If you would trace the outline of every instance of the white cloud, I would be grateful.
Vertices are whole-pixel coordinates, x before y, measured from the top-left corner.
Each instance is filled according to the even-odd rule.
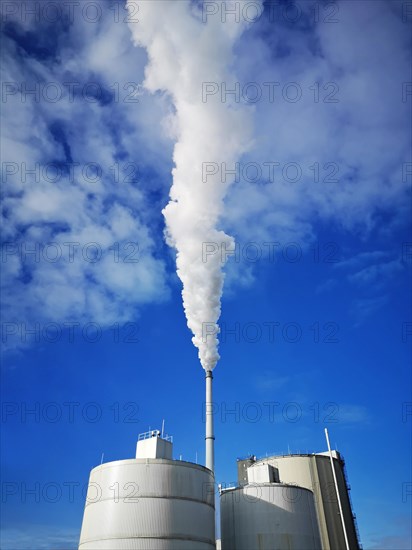
[[[377,261],[382,260],[388,257],[388,252],[376,250],[377,251],[371,251],[359,253],[352,257],[334,264],[334,268],[353,268],[357,269],[364,266]]]
[[[337,24],[320,24],[312,29],[284,28],[280,22],[267,25],[265,39],[252,29],[245,42],[239,44],[238,70],[242,76],[242,83],[257,82],[264,92],[263,82],[278,82],[275,92],[275,101],[270,104],[267,93],[255,106],[255,149],[244,158],[244,162],[279,162],[274,183],[258,184],[246,180],[235,186],[228,200],[228,226],[235,232],[252,240],[268,234],[285,236],[285,228],[296,231],[304,242],[308,239],[308,230],[320,221],[327,222],[336,228],[357,231],[365,238],[379,223],[379,212],[397,212],[397,217],[405,220],[407,183],[402,181],[402,163],[407,161],[410,141],[407,121],[411,103],[402,103],[402,84],[409,73],[407,26],[402,21],[402,9],[394,10],[388,2],[340,2]],[[282,177],[282,167],[291,162],[298,163],[303,174],[297,183],[290,183]],[[299,101],[289,103],[281,93],[287,83],[296,83],[303,95]],[[334,168],[322,169],[328,161],[337,167],[336,183],[324,181]],[[326,97],[335,87],[337,103],[325,103]],[[314,181],[314,170],[310,168],[316,161],[320,165],[319,182]],[[320,88],[319,102],[315,102],[313,86],[318,81]],[[321,86],[332,82],[325,91]],[[282,216],[283,223],[278,224],[278,216]]]
[[[388,303],[388,295],[384,294],[384,295],[375,296],[370,298],[363,298],[355,299],[351,309],[356,319],[355,328],[359,326],[369,317],[375,314],[383,307]]]
[[[74,550],[78,548],[79,534],[76,530],[60,530],[46,526],[39,526],[35,525],[31,526],[26,526],[18,529],[12,528],[3,529],[1,536],[1,546],[3,550]]]
[[[366,407],[358,405],[348,404],[343,404],[339,406],[338,411],[336,415],[340,424],[360,424],[364,426],[365,424],[369,424],[371,420],[370,415]]]
[[[61,100],[54,103],[28,97],[24,103],[19,93],[8,97],[3,107],[3,162],[16,163],[18,173],[3,180],[4,240],[33,247],[36,243],[99,242],[104,257],[97,265],[86,262],[34,262],[22,258],[21,249],[8,257],[2,268],[6,299],[6,318],[24,320],[31,318],[89,317],[105,323],[134,317],[140,305],[167,296],[166,269],[158,249],[162,244],[160,212],[171,184],[172,142],[181,131],[168,96],[143,93],[140,88],[147,59],[144,49],[133,47],[129,25],[114,21],[114,11],[102,4],[104,17],[98,25],[77,16],[71,26],[58,25],[54,31],[45,24],[15,16],[15,34],[8,32],[4,41],[3,80],[16,84],[55,83],[64,92]],[[216,50],[224,49],[240,82],[279,82],[273,103],[263,100],[248,109],[255,122],[253,148],[242,161],[281,163],[273,181],[254,183],[244,178],[231,187],[220,222],[220,228],[244,242],[299,242],[303,248],[315,240],[318,222],[325,222],[367,238],[373,228],[384,234],[405,220],[407,182],[402,182],[402,165],[409,149],[408,118],[410,103],[402,103],[402,86],[408,66],[408,28],[402,21],[401,3],[371,2],[339,2],[338,23],[305,26],[303,19],[292,29],[280,21],[255,23],[237,43],[234,56],[220,39],[212,43]],[[41,176],[36,183],[29,174],[25,183],[21,179],[22,161],[30,168],[49,163],[98,163],[104,171],[95,183],[74,169],[74,178],[66,170],[55,184]],[[190,96],[201,97],[199,82],[218,78],[206,64],[195,62],[176,73],[174,52],[162,52],[171,72],[161,74],[172,86],[184,86]],[[371,257],[338,264],[336,268],[354,268],[353,281],[366,283],[394,273],[398,267],[392,257],[378,249]],[[70,102],[65,82],[78,82],[77,92],[88,82],[118,93],[118,102],[92,103],[80,94]],[[139,264],[109,264],[115,242],[122,246],[134,241],[139,243]],[[227,282],[230,290],[254,282],[253,265],[229,264]],[[201,40],[181,18],[186,44],[176,37],[178,48],[194,42],[200,57],[209,55],[210,40]],[[302,176],[295,184],[284,180],[281,167],[292,161],[302,168]],[[286,102],[281,90],[286,83],[297,82],[302,92],[301,101]],[[33,56],[21,45],[30,38],[39,47],[45,39],[45,50],[56,49],[47,56]],[[116,183],[112,166],[122,166],[140,167],[138,182],[127,181],[127,171],[122,170]],[[384,298],[359,298],[358,309],[365,314],[375,311]],[[338,103],[325,103],[324,83],[336,83]],[[338,183],[325,183],[325,163],[336,164]],[[152,12],[157,25],[168,27],[166,13]],[[396,213],[391,223],[380,226],[380,212]],[[127,103],[126,97],[135,86],[138,102]],[[319,181],[315,183],[312,165],[319,162]],[[315,103],[313,86],[318,81],[320,101]],[[242,26],[231,25],[227,32],[239,35]],[[153,71],[145,76],[154,88],[157,84]],[[210,129],[211,120],[204,119],[198,127]],[[230,138],[237,141],[239,132],[231,127]],[[310,8],[302,3],[302,8],[309,19]],[[143,33],[151,26],[140,24]]]
[[[364,268],[354,274],[349,276],[349,280],[356,283],[369,285],[373,284],[378,285],[383,285],[387,278],[397,272],[401,271],[403,268],[402,264],[400,260],[393,260],[385,263],[372,265]]]
[[[255,384],[258,390],[265,392],[268,391],[276,391],[288,384],[291,380],[291,377],[287,376],[273,376],[273,374],[267,372],[266,374],[256,377]]]
[[[145,54],[133,46],[127,24],[114,23],[112,11],[102,4],[104,15],[101,24],[92,24],[79,17],[61,33],[41,22],[37,30],[40,43],[49,33],[57,50],[45,59],[28,54],[22,46],[34,30],[29,18],[16,17],[14,30],[4,41],[3,78],[17,92],[7,98],[2,110],[3,145],[2,158],[9,172],[3,175],[3,237],[7,244],[2,248],[3,322],[28,323],[95,321],[103,326],[135,319],[142,304],[165,299],[168,295],[166,268],[158,250],[163,238],[156,229],[160,221],[160,208],[156,209],[149,197],[150,193],[164,194],[168,184],[164,175],[170,163],[170,144],[160,129],[160,121],[167,108],[160,97],[139,99],[139,103],[126,101],[128,95],[138,84],[143,74]],[[84,89],[89,90],[116,92],[115,100],[107,103],[91,102]],[[59,101],[47,101],[47,89],[51,95],[56,88],[63,93]],[[38,96],[20,94],[21,87],[36,90]],[[76,95],[70,96],[67,82],[76,82]],[[87,256],[97,250],[101,257],[97,262]],[[23,177],[25,167],[36,172]],[[61,258],[51,261],[57,251]]]

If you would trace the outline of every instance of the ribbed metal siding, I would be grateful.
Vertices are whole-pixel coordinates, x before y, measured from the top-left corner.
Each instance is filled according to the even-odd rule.
[[[159,459],[136,459],[108,463],[96,468],[91,472],[79,548],[81,550],[127,549],[164,550],[210,550],[215,548],[214,503],[214,479],[210,471],[201,466],[184,462]]]
[[[314,504],[313,494],[305,489],[279,484],[264,484],[260,485],[250,485],[224,492],[221,496],[221,538],[222,550],[320,550],[321,544]]]
[[[322,550],[332,550],[345,548],[345,543],[330,463],[329,455],[314,454],[310,455],[291,455],[267,457],[263,460],[278,469],[280,480],[285,483],[291,483],[309,489],[314,493],[316,509],[322,544]],[[341,461],[334,458],[335,467],[349,542],[350,550],[359,550],[359,546],[342,467]]]
[[[106,541],[98,541],[94,543],[90,543],[82,544],[80,548],[90,550],[211,550],[212,547],[215,550],[215,546],[206,543],[204,544],[199,542],[165,539],[167,540],[155,539],[132,539],[117,539]]]

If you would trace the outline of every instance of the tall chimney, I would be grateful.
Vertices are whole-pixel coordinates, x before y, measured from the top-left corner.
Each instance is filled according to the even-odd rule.
[[[215,441],[214,432],[213,410],[212,389],[212,382],[213,378],[212,371],[208,370],[206,373],[206,404],[205,408],[206,418],[206,434],[205,438],[206,448],[206,467],[214,473],[214,439]]]

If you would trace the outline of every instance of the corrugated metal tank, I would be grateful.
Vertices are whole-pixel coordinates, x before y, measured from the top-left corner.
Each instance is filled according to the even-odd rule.
[[[291,455],[267,457],[255,463],[251,468],[252,469],[262,463],[266,463],[276,468],[281,482],[289,484],[294,484],[312,491],[315,498],[315,505],[323,550],[334,550],[346,547],[331,468],[329,453],[320,453],[309,455]],[[343,462],[340,456],[336,451],[332,451],[335,468],[349,543],[351,550],[359,550],[359,544],[343,469]]]
[[[279,483],[266,483],[249,485],[223,491],[221,495],[221,540],[222,550],[317,550],[321,549],[321,544],[314,503],[313,493],[307,489]]]
[[[212,472],[204,467],[189,462],[151,458],[118,461],[102,464],[91,471],[79,546],[79,550],[215,550],[215,533],[214,478]]]

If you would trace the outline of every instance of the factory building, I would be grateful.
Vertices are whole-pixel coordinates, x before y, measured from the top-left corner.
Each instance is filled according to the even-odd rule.
[[[139,435],[136,450],[136,458],[111,462],[102,464],[91,471],[80,539],[79,550],[215,550],[215,497],[213,472],[201,465],[172,459],[172,438],[156,430]]]
[[[215,535],[215,491],[214,474],[210,469],[197,464],[173,459],[173,439],[156,429],[139,435],[134,459],[103,463],[91,471],[80,539],[79,550],[213,550],[217,547],[226,550],[360,550],[355,520],[353,516],[343,458],[336,450],[325,453],[277,455],[259,459],[253,456],[238,461],[238,486],[220,490],[221,526],[221,539],[216,546]]]
[[[336,450],[329,453],[278,455],[258,460],[254,456],[238,461],[238,488],[223,490],[221,496],[221,538],[222,550],[242,550],[248,548],[267,550],[275,548],[284,549],[359,550],[360,546],[355,519],[353,515],[343,458]],[[242,542],[248,532],[247,544]]]
[[[91,470],[78,550],[343,550],[361,550],[351,505],[343,458],[338,452],[331,450],[328,433],[325,429],[328,453],[276,455],[257,460],[254,456],[238,461],[238,486],[220,489],[221,540],[216,541],[215,530],[214,425],[213,421],[212,372],[207,370],[205,378],[206,387],[205,466],[173,459],[173,440],[164,431],[152,430],[139,435],[134,459],[122,460],[102,464]]]

